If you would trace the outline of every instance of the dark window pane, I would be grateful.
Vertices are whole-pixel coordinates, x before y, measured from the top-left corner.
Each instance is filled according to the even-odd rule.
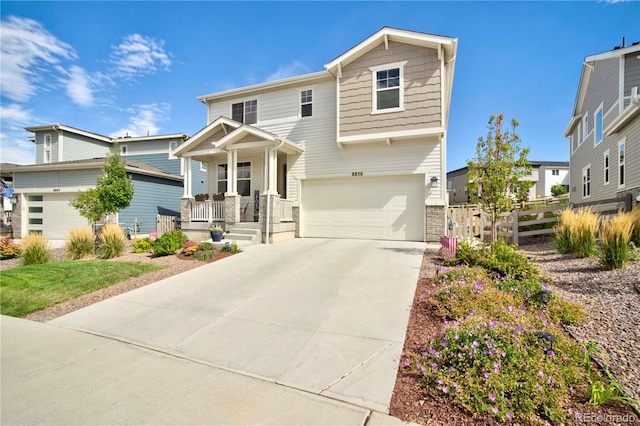
[[[34,195],[32,196],[28,196],[28,201],[43,201],[43,196],[41,195]]]
[[[399,83],[399,78],[393,78],[388,80],[388,87],[399,87],[400,81]]]
[[[301,113],[302,117],[305,117],[312,116],[312,104],[305,104],[307,105],[302,105],[301,109]]]
[[[243,122],[244,108],[244,104],[242,103],[232,104],[232,119],[239,122]]]
[[[251,113],[246,113],[245,115],[245,119],[244,123],[247,124],[255,124],[257,121],[257,112],[253,112]]]
[[[43,224],[43,219],[41,218],[29,218],[29,224],[33,225],[36,224]]]
[[[399,77],[399,68],[394,68],[396,69],[391,69],[388,71],[388,75],[390,78],[393,77]]]
[[[227,191],[227,182],[225,181],[219,181],[218,183],[218,187],[217,192],[220,193],[226,193]]]
[[[238,180],[237,184],[238,186],[238,193],[242,196],[249,196],[250,194],[250,181],[248,180]]]
[[[219,180],[223,179],[227,179],[227,164],[221,164],[219,165],[218,166],[218,178]]]
[[[399,107],[399,89],[389,90],[378,92],[377,97],[377,109],[379,110],[392,108]]]
[[[39,206],[41,207],[29,207],[29,213],[43,213],[43,207]]]
[[[382,80],[387,79],[388,75],[388,71],[386,70],[382,70],[384,71],[378,71],[377,74],[377,80]]]

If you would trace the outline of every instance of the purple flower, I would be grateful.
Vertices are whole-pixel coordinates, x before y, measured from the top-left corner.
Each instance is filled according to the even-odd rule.
[[[404,361],[404,367],[408,367],[409,366],[409,362],[408,361]]]
[[[447,394],[449,391],[448,387],[444,386],[442,389],[443,393]]]
[[[442,379],[439,379],[438,382],[439,385],[443,385],[444,383]]]
[[[544,377],[544,374],[542,370],[539,370],[538,374],[540,377]]]
[[[452,365],[449,369],[450,372],[454,372],[455,370],[455,369]]]
[[[420,369],[423,373],[426,369],[426,367],[424,366],[420,366]]]
[[[542,387],[539,385],[537,385],[537,389],[539,393],[540,392],[542,391]]]
[[[472,343],[472,348],[474,348],[474,349],[478,347],[479,344],[475,339]]]
[[[495,395],[491,394],[488,395],[490,396],[488,396],[491,401],[494,402],[495,402],[496,398]]]
[[[489,377],[489,373],[484,373],[485,380],[486,379],[490,378]]]
[[[492,411],[493,411],[494,414],[498,414],[499,410],[497,406],[495,406]]]
[[[506,417],[510,420],[512,420],[513,416],[511,413],[506,413],[506,415],[505,413]]]

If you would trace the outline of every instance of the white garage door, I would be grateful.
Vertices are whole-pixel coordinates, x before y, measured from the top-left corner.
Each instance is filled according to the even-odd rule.
[[[30,194],[26,196],[27,200],[27,233],[34,232],[41,233],[49,239],[65,239],[69,230],[76,227],[89,225],[89,221],[81,216],[73,207],[69,206],[69,201],[75,197],[75,193],[51,193],[47,194]]]
[[[303,237],[347,238],[419,241],[424,241],[425,181],[423,176],[402,176],[397,177],[363,178],[356,177],[347,179],[325,180],[304,180],[302,186]]]

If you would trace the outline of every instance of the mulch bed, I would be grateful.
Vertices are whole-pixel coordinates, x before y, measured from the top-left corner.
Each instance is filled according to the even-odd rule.
[[[398,372],[389,410],[389,414],[408,422],[426,425],[498,425],[499,421],[487,415],[475,415],[454,404],[451,399],[440,393],[433,393],[421,383],[420,378],[403,365],[412,358],[412,354],[417,354],[423,351],[428,336],[441,330],[444,324],[443,319],[437,315],[435,301],[431,299],[425,299],[425,290],[430,286],[435,275],[435,263],[441,261],[436,250],[426,250],[424,256],[411,311]],[[572,409],[589,417],[589,423],[594,424],[613,425],[640,422],[640,418],[630,407],[617,402],[610,402],[595,408],[587,404],[586,400],[576,398],[571,401]],[[568,416],[566,424],[583,424],[587,419],[580,420]]]

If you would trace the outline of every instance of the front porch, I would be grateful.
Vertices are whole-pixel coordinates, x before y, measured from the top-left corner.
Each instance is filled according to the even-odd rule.
[[[210,124],[174,150],[173,154],[183,158],[185,175],[184,192],[181,202],[181,214],[182,228],[189,238],[197,241],[209,239],[209,227],[218,226],[224,229],[229,240],[233,239],[231,234],[244,235],[243,229],[261,229],[261,242],[269,243],[296,237],[297,226],[296,201],[287,199],[287,167],[295,161],[303,151],[302,147],[286,139],[260,129],[221,117]],[[193,162],[200,162],[201,169],[206,171],[207,194],[199,194],[198,200],[192,193]]]

